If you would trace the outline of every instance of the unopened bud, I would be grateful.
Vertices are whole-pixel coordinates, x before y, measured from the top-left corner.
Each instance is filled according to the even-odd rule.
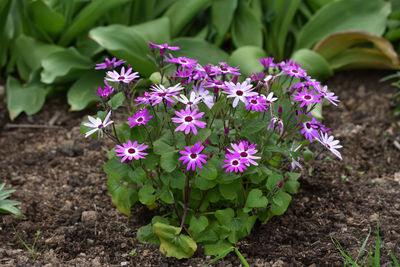
[[[278,183],[277,186],[279,188],[281,188],[283,185],[283,181],[282,181]]]

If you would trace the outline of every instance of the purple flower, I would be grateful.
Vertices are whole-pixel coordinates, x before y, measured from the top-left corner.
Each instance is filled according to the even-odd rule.
[[[273,116],[267,129],[268,130],[274,131],[276,128],[280,133],[280,135],[282,135],[284,126],[283,122],[280,118]]]
[[[328,136],[328,134],[326,133],[321,133],[320,138],[317,139],[318,141],[328,149],[335,155],[342,160],[342,158],[341,153],[336,149],[342,148],[341,144],[340,146],[339,144],[339,140],[334,140],[334,136]]]
[[[125,67],[122,67],[120,75],[117,71],[113,70],[114,71],[109,71],[106,73],[108,77],[107,76],[106,80],[114,82],[120,82],[129,83],[135,79],[139,77],[138,72],[130,73],[132,72],[132,68],[130,66],[126,72],[125,71]]]
[[[288,61],[290,62],[283,63],[285,62],[280,63],[280,65],[284,73],[285,73],[291,76],[289,77],[302,78],[306,78],[307,76],[307,74],[305,70],[301,69],[301,65],[295,62],[293,62],[293,60]]]
[[[165,54],[165,50],[170,50],[175,51],[180,49],[179,47],[175,46],[170,46],[166,43],[159,45],[155,44],[151,42],[149,42],[150,50],[152,50],[152,52],[155,48],[159,48],[160,50],[160,54],[163,55]]]
[[[222,92],[228,94],[227,98],[234,98],[234,100],[232,106],[235,108],[240,100],[242,102],[246,105],[248,105],[248,98],[259,94],[256,92],[252,92],[254,89],[250,83],[246,81],[242,83],[238,83],[226,82],[225,83],[226,86],[225,91]]]
[[[185,131],[185,134],[189,134],[190,131],[192,131],[194,135],[197,135],[197,130],[196,126],[200,128],[205,128],[206,123],[198,120],[200,118],[203,116],[204,112],[197,113],[197,110],[195,110],[191,111],[190,108],[186,108],[186,110],[181,110],[180,112],[176,111],[175,110],[175,114],[179,117],[174,117],[170,119],[175,123],[182,123],[174,130],[177,131]]]
[[[150,114],[145,107],[143,110],[139,110],[136,114],[131,114],[134,116],[132,117],[128,117],[127,120],[130,121],[128,124],[131,128],[137,125],[139,126],[144,125],[146,125],[146,121],[147,122],[153,117],[148,115]]]
[[[270,67],[275,67],[275,64],[273,63],[274,59],[273,57],[269,57],[261,59],[258,61],[263,65],[265,69],[268,69]]]
[[[257,156],[253,156],[259,151],[254,148],[258,145],[251,142],[250,146],[248,141],[241,141],[237,144],[231,143],[232,150],[228,148],[228,152],[235,155],[241,159],[246,159],[246,165],[249,166],[252,164],[258,167],[258,163],[253,160],[257,160],[261,158],[262,157]]]
[[[302,126],[301,132],[305,137],[307,139],[312,143],[313,139],[314,138],[318,139],[319,137],[318,129],[320,128],[319,123],[314,117],[313,117],[311,121],[308,121],[301,123],[301,128]]]
[[[111,60],[110,61],[107,57],[105,60],[105,62],[97,64],[96,65],[95,69],[111,69],[115,68],[120,65],[126,62],[127,61],[122,60],[118,60],[118,62],[115,57]]]
[[[188,147],[184,147],[186,149],[178,152],[183,155],[183,156],[178,159],[182,161],[183,161],[183,165],[187,163],[187,170],[192,169],[192,171],[195,171],[196,166],[196,164],[198,168],[202,169],[202,164],[206,164],[207,163],[205,159],[208,157],[204,154],[200,154],[200,153],[204,148],[205,147],[201,145],[201,142],[196,142],[192,148]]]
[[[257,96],[258,95],[248,98],[248,105],[246,106],[246,110],[248,110],[260,112],[267,111],[268,109],[268,105],[265,98],[261,96]]]
[[[238,171],[243,173],[245,169],[246,171],[247,169],[246,164],[248,163],[246,159],[244,158],[242,158],[236,154],[226,154],[226,160],[222,161],[226,163],[225,165],[222,165],[222,168],[228,168],[224,171],[227,172],[231,172],[235,171],[236,174]]]
[[[206,88],[205,90],[202,86],[198,86],[197,89],[194,85],[193,87],[193,92],[195,92],[196,96],[200,98],[206,106],[210,109],[213,107],[214,103],[214,98]]]
[[[162,85],[154,85],[149,89],[153,91],[151,94],[150,100],[151,100],[153,106],[159,103],[163,100],[165,99],[166,101],[170,103],[170,102],[174,103],[175,102],[171,97],[178,94],[183,88],[179,83],[177,85],[170,87],[166,88]]]
[[[302,169],[302,167],[299,162],[300,160],[300,156],[299,158],[298,156],[296,161],[294,157],[291,152],[290,156],[291,162],[291,170],[289,171],[293,172],[296,167],[300,167],[298,168]],[[302,146],[301,144],[299,145],[295,148],[295,142],[293,142],[290,151],[294,153],[295,152]]]
[[[306,105],[308,108],[311,104],[316,103],[321,103],[322,105],[322,101],[320,100],[321,96],[320,94],[314,94],[315,89],[314,89],[309,92],[308,92],[307,88],[304,88],[304,91],[298,92],[296,92],[293,96],[293,100],[301,102],[300,108]]]
[[[144,96],[142,97],[138,97],[133,101],[138,102],[136,105],[137,106],[141,104],[146,104],[144,105],[150,104],[151,94],[147,93],[149,92],[144,92]]]
[[[326,99],[331,103],[336,106],[337,106],[337,103],[335,102],[340,102],[337,95],[336,97],[335,94],[332,92],[328,92],[326,84],[322,89],[321,89],[319,85],[317,86],[315,86],[316,90],[320,93],[321,93],[324,98]]]
[[[171,55],[170,54],[170,58],[166,58],[166,62],[167,61],[171,63],[179,64],[181,66],[186,69],[192,69],[197,62],[197,60],[189,59],[191,58],[181,57],[175,58]]]
[[[142,151],[149,147],[143,143],[139,145],[137,141],[136,140],[133,144],[129,139],[127,143],[123,143],[122,146],[118,144],[114,151],[116,152],[118,157],[122,157],[121,162],[121,163],[125,161],[126,159],[131,160],[133,159],[138,160],[146,157],[143,157],[149,154]]]
[[[108,97],[113,93],[114,89],[113,87],[109,86],[106,80],[104,80],[105,86],[102,87],[105,89],[103,89],[100,87],[94,92],[102,98],[106,98]]]
[[[239,66],[235,67],[236,68],[230,67],[227,63],[223,62],[220,62],[219,65],[221,66],[214,66],[210,69],[212,70],[211,75],[228,74],[237,75],[241,75],[241,73],[239,71]]]
[[[88,131],[85,135],[85,137],[87,137],[94,133],[98,131],[99,133],[98,137],[101,137],[103,134],[103,130],[109,125],[113,123],[113,121],[108,121],[111,115],[111,111],[109,111],[109,112],[103,122],[98,116],[96,119],[90,116],[88,116],[90,123],[84,123],[83,125],[87,127],[93,128],[92,130]]]

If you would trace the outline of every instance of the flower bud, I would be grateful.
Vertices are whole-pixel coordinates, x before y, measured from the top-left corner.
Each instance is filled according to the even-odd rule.
[[[226,136],[227,135],[229,134],[229,127],[226,127],[224,132]]]
[[[204,143],[204,145],[208,145],[210,143],[210,139],[208,138],[207,138]]]
[[[283,184],[283,181],[282,181],[278,183],[277,186],[278,188],[282,188]]]

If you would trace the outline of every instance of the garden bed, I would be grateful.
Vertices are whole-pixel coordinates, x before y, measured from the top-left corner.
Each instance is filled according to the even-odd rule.
[[[145,207],[135,205],[129,218],[118,212],[112,204],[106,187],[107,176],[101,169],[106,160],[106,151],[101,148],[98,140],[86,139],[80,134],[79,125],[88,112],[68,113],[68,106],[61,100],[51,100],[39,114],[30,117],[22,116],[12,123],[7,120],[4,111],[0,116],[0,179],[16,190],[11,198],[22,202],[21,209],[24,215],[22,219],[9,215],[0,217],[0,266],[46,265],[97,266],[200,266],[210,261],[211,257],[205,257],[200,247],[191,259],[179,261],[162,255],[156,246],[139,243],[136,239],[137,228],[149,223],[154,214]],[[355,257],[370,228],[374,229],[379,215],[380,233],[386,247],[400,258],[400,163],[400,149],[394,145],[395,140],[400,143],[400,121],[395,122],[392,117],[391,97],[396,90],[387,83],[380,84],[377,80],[390,73],[370,71],[353,71],[340,73],[326,83],[342,100],[338,108],[328,106],[324,110],[324,116],[335,137],[341,140],[343,161],[333,157],[329,152],[323,152],[308,165],[304,166],[300,189],[284,215],[274,218],[266,224],[257,224],[249,237],[241,240],[237,246],[252,266],[343,266],[343,258],[332,243],[330,235],[337,238],[345,250]],[[36,231],[42,231],[37,245],[38,251],[47,244],[43,254],[33,263],[28,252],[14,234],[12,226],[28,244],[32,244]],[[233,253],[214,265],[219,266],[238,266],[240,262]],[[382,249],[383,264],[391,259]],[[376,240],[372,233],[369,245]],[[137,253],[131,257],[130,252],[135,249]],[[4,100],[1,105],[5,111]]]

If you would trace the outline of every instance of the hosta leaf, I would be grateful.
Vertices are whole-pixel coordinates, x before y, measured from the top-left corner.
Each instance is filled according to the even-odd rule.
[[[102,85],[102,82],[104,78],[104,73],[97,71],[91,70],[93,71],[88,71],[83,73],[81,77],[74,83],[68,91],[67,96],[68,103],[71,107],[71,111],[75,111],[82,110],[85,108],[91,103],[99,99],[99,96],[95,94],[96,88]]]
[[[24,112],[28,115],[32,115],[38,112],[44,104],[46,96],[46,91],[41,84],[30,84],[23,86],[13,77],[9,76],[7,80],[7,106],[9,113],[10,119],[13,120],[22,112]]]
[[[252,46],[244,46],[235,50],[231,55],[228,61],[229,64],[234,67],[239,66],[240,68],[240,72],[244,75],[249,75],[254,72],[260,72],[263,70],[263,66],[260,64],[259,59],[264,58],[266,55],[264,50],[258,47]]]
[[[174,257],[178,259],[187,258],[191,257],[197,249],[197,245],[195,241],[188,236],[183,234],[178,234],[181,232],[181,228],[176,227],[168,225],[163,223],[158,222],[153,225],[153,229],[155,233],[158,237],[161,243],[160,247],[160,251],[168,257]]]
[[[357,30],[366,31],[379,36],[384,33],[386,26],[386,19],[390,12],[390,3],[388,2],[375,0],[354,0],[350,1],[346,0],[338,0],[330,3],[321,8],[315,14],[303,27],[299,34],[296,46],[296,50],[300,48],[311,48],[316,42],[333,33],[350,30]]]
[[[308,75],[319,80],[322,80],[329,77],[333,75],[333,71],[327,60],[316,52],[309,49],[300,49],[293,54],[292,59],[300,64],[301,64],[302,68],[306,70]]]

